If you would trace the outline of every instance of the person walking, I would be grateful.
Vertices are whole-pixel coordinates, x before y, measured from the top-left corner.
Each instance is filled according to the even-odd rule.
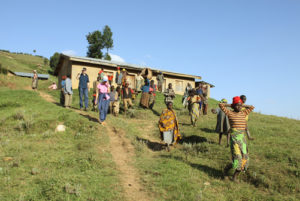
[[[173,109],[173,103],[171,102],[167,102],[167,108],[163,110],[159,120],[158,125],[160,132],[162,140],[166,143],[167,149],[169,152],[169,146],[172,144],[176,144],[182,137],[180,133],[179,132],[179,126],[176,114],[174,110]]]
[[[98,73],[97,79],[93,82],[93,97],[92,104],[93,106],[92,111],[96,111],[98,110],[97,105],[98,104],[95,104],[96,97],[98,92],[98,88],[97,88],[99,84],[101,79],[101,75]],[[103,80],[103,77],[102,78]]]
[[[149,108],[152,110],[154,106],[155,102],[157,87],[154,83],[154,80],[151,80],[150,84],[149,95],[150,93],[149,102]]]
[[[198,95],[197,95],[195,90],[193,90],[190,92],[190,96],[188,98],[189,106],[190,110],[191,122],[192,126],[195,127],[196,125],[197,120],[198,120],[200,115],[199,104],[200,100],[201,102],[201,97]]]
[[[161,92],[163,91],[164,74],[163,76],[163,74],[160,70],[159,75],[158,73],[156,80],[157,78],[158,86],[158,91]]]
[[[190,93],[192,90],[193,89],[190,83],[187,83],[187,86],[186,86],[182,101],[183,106],[186,108],[188,105],[188,100],[187,100],[190,94]]]
[[[109,106],[110,98],[109,93],[108,95],[110,86],[108,82],[108,78],[107,76],[103,76],[103,82],[99,83],[97,89],[98,87],[98,92],[95,101],[95,103],[98,99],[99,115],[99,123],[103,125],[105,125],[105,122]]]
[[[64,105],[66,108],[70,108],[70,107],[72,103],[72,97],[73,93],[72,86],[72,82],[70,78],[72,76],[68,75],[65,81],[64,89],[65,101]]]
[[[229,146],[230,134],[229,135],[230,127],[229,120],[227,115],[219,108],[216,108],[211,110],[213,114],[217,114],[217,122],[215,131],[218,133],[219,133],[219,145],[221,145],[222,135],[226,135],[227,137],[227,146]],[[226,104],[227,104],[227,100],[225,99],[223,99],[219,102]]]
[[[132,101],[132,90],[133,89],[129,88],[129,83],[126,83],[124,88],[122,88],[121,93],[123,102],[124,110],[125,114],[127,112],[128,108],[133,106]]]
[[[38,75],[36,70],[33,70],[32,84],[32,88],[33,90],[37,90],[38,86]]]
[[[203,99],[202,102],[202,109],[203,115],[207,115],[208,107],[208,98],[207,93],[208,95],[207,86],[203,86],[202,91],[203,92],[202,99]]]
[[[165,102],[166,105],[168,102],[172,102],[172,104],[175,97],[175,93],[172,87],[172,83],[169,83],[168,88],[168,90],[167,88],[164,94],[165,98],[164,102]]]
[[[85,106],[84,110],[87,111],[88,107],[88,101],[89,83],[89,77],[86,73],[86,68],[83,68],[81,74],[79,73],[76,78],[77,79],[79,80],[79,84],[78,89],[79,89],[80,105],[80,110],[82,110],[83,106],[83,96],[84,98],[84,106]]]
[[[254,106],[242,105],[242,101],[239,96],[234,97],[231,105],[226,104],[222,103],[219,103],[219,106],[224,113],[228,116],[230,124],[231,129],[230,130],[230,143],[232,158],[232,163],[230,167],[225,169],[225,173],[226,175],[230,168],[236,171],[235,172],[232,177],[232,181],[236,181],[237,178],[241,171],[246,171],[249,165],[249,161],[248,150],[246,141],[245,137],[246,127],[247,126],[246,117],[250,112],[254,110]],[[232,107],[233,111],[227,109],[226,107]],[[246,109],[242,111],[242,107],[246,107]]]
[[[145,78],[144,81],[144,85],[142,87],[142,94],[140,100],[140,106],[144,108],[145,110],[145,108],[149,108],[149,98],[150,84],[149,79]]]
[[[60,99],[60,103],[63,107],[65,103],[65,94],[64,93],[65,81],[67,77],[66,76],[62,76],[61,87]]]

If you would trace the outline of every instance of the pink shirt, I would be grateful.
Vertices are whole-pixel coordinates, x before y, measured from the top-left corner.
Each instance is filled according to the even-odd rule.
[[[108,91],[109,87],[110,89],[110,84],[108,83],[105,84],[99,83],[97,87],[99,89],[99,93],[106,93],[106,99],[109,100],[110,98],[108,94],[107,95]]]

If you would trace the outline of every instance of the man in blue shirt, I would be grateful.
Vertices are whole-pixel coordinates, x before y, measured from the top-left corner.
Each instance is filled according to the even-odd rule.
[[[78,85],[80,100],[80,107],[81,111],[83,107],[83,95],[84,97],[85,111],[87,110],[88,106],[88,99],[89,83],[89,78],[87,74],[86,73],[86,68],[84,68],[83,67],[81,75],[79,72],[76,78],[77,79],[79,80],[79,87]]]

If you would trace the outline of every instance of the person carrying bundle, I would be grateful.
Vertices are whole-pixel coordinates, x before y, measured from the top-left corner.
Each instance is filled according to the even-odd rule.
[[[191,117],[191,123],[194,128],[196,125],[196,123],[200,115],[199,104],[200,100],[201,102],[201,97],[198,95],[197,95],[195,90],[194,89],[190,92],[190,96],[188,98],[189,106],[190,110],[189,113]]]
[[[250,112],[254,110],[254,106],[242,105],[242,101],[239,96],[234,97],[231,105],[225,104],[223,103],[219,103],[219,106],[224,113],[228,116],[230,124],[231,129],[230,130],[230,144],[231,148],[232,160],[231,168],[235,171],[232,178],[233,181],[236,181],[237,177],[241,171],[246,171],[249,165],[249,159],[247,146],[245,138],[245,135],[247,123],[245,118]],[[225,107],[230,107],[234,109],[232,111]],[[225,170],[226,174],[229,170],[228,166]],[[242,111],[243,107],[247,108]]]

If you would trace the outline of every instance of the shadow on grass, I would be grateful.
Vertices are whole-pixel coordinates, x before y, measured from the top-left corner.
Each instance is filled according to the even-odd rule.
[[[205,128],[201,128],[202,131],[208,133],[216,133],[215,129]]]
[[[159,112],[153,109],[149,109],[153,112],[154,115],[159,116],[161,115]]]
[[[165,150],[166,146],[163,144],[157,142],[153,142],[149,140],[143,138],[137,137],[136,138],[137,141],[145,143],[149,149],[151,149],[153,151],[160,151]]]
[[[184,136],[182,140],[181,139],[179,143],[181,144],[185,143],[194,144],[200,143],[207,142],[207,139],[204,137],[199,136],[195,135],[190,135],[192,136]]]
[[[191,126],[193,124],[189,123],[179,123],[179,125],[186,126]]]
[[[99,122],[98,119],[87,114],[79,114],[82,116],[88,119],[90,120],[88,121],[92,121],[98,123]]]
[[[208,176],[213,177],[217,179],[222,179],[224,177],[223,172],[224,171],[220,170],[210,167],[206,165],[198,164],[190,162],[186,160],[181,157],[175,156],[176,157],[169,155],[161,155],[161,157],[170,159],[174,159],[181,162],[185,163],[189,165],[193,168],[197,169],[207,174]]]

